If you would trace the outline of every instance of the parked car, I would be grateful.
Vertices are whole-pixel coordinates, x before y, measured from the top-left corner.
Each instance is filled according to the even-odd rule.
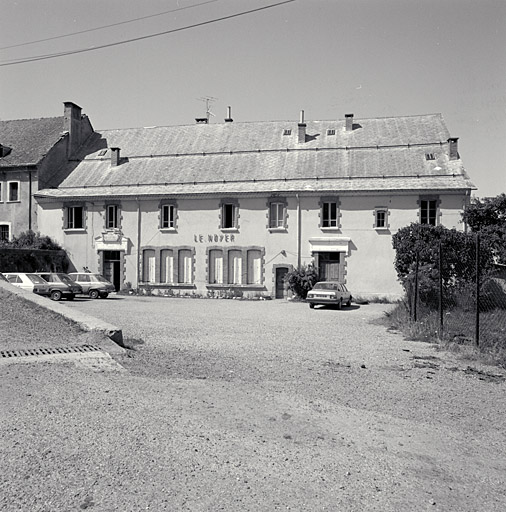
[[[40,295],[49,296],[50,294],[49,284],[42,278],[34,273],[6,272],[4,275],[8,282],[22,289],[28,290]]]
[[[352,297],[351,293],[347,289],[345,285],[337,281],[320,281],[315,284],[312,290],[308,292],[307,299],[310,308],[314,308],[315,305],[335,305],[339,310],[344,305],[349,306],[351,305]]]
[[[68,300],[73,300],[76,294],[82,294],[83,290],[81,286],[73,281],[66,273],[58,273],[42,272],[36,274],[49,283],[50,293],[50,298],[55,301],[60,301],[62,297]]]
[[[92,299],[101,298],[106,298],[110,293],[115,291],[114,285],[99,274],[97,274],[86,272],[80,273],[69,273],[70,278],[81,286],[84,294],[88,294]]]

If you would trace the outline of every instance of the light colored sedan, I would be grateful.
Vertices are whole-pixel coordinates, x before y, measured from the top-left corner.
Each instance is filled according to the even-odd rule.
[[[49,284],[45,280],[39,276],[33,273],[9,272],[4,272],[3,274],[7,281],[16,286],[22,289],[33,292],[40,295],[49,296],[50,292]]]
[[[349,306],[351,305],[352,295],[347,289],[345,285],[337,281],[320,281],[314,285],[313,289],[309,291],[306,300],[309,304],[309,308],[314,308],[315,305],[330,305],[337,306],[338,310],[344,305]]]
[[[75,282],[81,286],[84,294],[88,294],[90,298],[94,299],[99,298],[107,298],[108,294],[116,291],[114,285],[99,274],[97,274],[86,272],[81,273],[69,273],[70,278]]]

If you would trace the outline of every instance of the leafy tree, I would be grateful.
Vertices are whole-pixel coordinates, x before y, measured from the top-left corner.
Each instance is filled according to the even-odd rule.
[[[472,203],[468,206],[462,215],[462,219],[468,225],[472,232],[479,232],[482,243],[491,248],[498,263],[506,264],[506,194],[503,193],[495,197],[480,200],[479,198],[473,199]]]
[[[34,232],[30,230],[22,233],[17,237],[13,237],[12,241],[4,241],[2,244],[3,247],[24,249],[62,250],[62,247],[48,236],[42,235],[38,232]]]
[[[318,273],[314,265],[310,264],[309,265],[290,271],[286,274],[285,279],[289,288],[294,294],[302,299],[306,299],[307,294],[318,280]]]

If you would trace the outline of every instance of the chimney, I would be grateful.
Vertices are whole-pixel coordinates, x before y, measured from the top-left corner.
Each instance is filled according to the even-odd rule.
[[[111,152],[111,167],[115,167],[119,165],[120,163],[120,148],[116,147],[112,147],[110,148]]]
[[[455,160],[459,159],[458,146],[458,138],[450,138],[448,139],[449,147],[449,159],[451,160]]]
[[[75,156],[81,144],[81,107],[80,107],[72,102],[64,102],[64,131],[67,131],[69,135],[67,150],[67,158],[71,158]]]
[[[304,110],[300,110],[300,119],[298,125],[298,142],[301,143],[305,142],[306,138],[306,126],[307,126],[304,121]]]
[[[206,117],[202,118],[195,118],[196,123],[199,124],[208,124],[208,118]]]
[[[227,116],[224,121],[229,123],[234,121],[233,120],[231,117],[231,108],[229,105],[227,108]]]
[[[345,114],[346,125],[345,129],[347,130],[345,131],[353,131],[353,122],[354,114]]]

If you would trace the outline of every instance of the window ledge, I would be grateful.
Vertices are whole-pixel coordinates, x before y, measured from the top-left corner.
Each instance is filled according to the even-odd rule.
[[[166,233],[177,233],[177,229],[175,228],[159,228],[161,232]]]
[[[388,231],[389,229],[389,227],[374,227],[375,230],[380,231]]]
[[[212,289],[229,289],[233,288],[252,289],[260,289],[265,290],[265,286],[262,284],[211,284],[207,283],[205,287]]]
[[[63,228],[63,231],[66,233],[86,233],[86,228]]]
[[[139,287],[143,287],[164,288],[176,288],[195,289],[197,285],[190,283],[162,283],[158,282],[154,283],[144,282],[139,282]]]
[[[232,228],[221,228],[219,229],[223,232],[230,233],[235,233],[239,232],[239,228],[238,227],[234,227]]]
[[[336,227],[320,227],[321,230],[325,232],[333,232],[340,231],[340,227],[338,226],[334,226]]]
[[[287,232],[287,228],[285,227],[278,227],[274,228],[268,228],[269,232],[273,233],[280,232]]]
[[[8,200],[5,202],[10,203],[21,203],[21,200]]]

